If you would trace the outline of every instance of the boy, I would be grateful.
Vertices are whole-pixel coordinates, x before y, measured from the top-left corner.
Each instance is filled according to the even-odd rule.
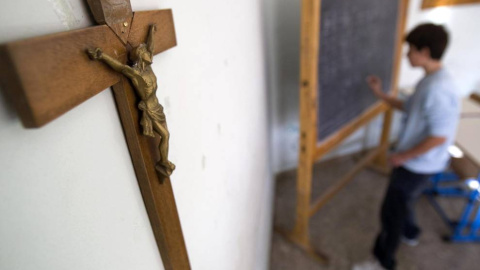
[[[395,269],[395,253],[401,240],[411,245],[418,243],[417,239],[420,233],[414,217],[414,202],[428,184],[431,175],[443,171],[449,160],[448,148],[454,141],[460,109],[459,102],[452,79],[442,66],[441,59],[448,42],[448,35],[442,26],[431,24],[423,24],[418,26],[407,35],[406,40],[409,46],[408,59],[412,67],[420,67],[424,69],[426,75],[417,85],[414,94],[404,102],[382,92],[381,80],[375,76],[369,76],[366,81],[375,95],[392,107],[404,111],[405,115],[403,125],[395,153],[390,156],[390,161],[394,168],[390,177],[390,181],[381,210],[381,230],[375,242],[373,253],[377,261],[365,263],[354,267],[354,269]]]

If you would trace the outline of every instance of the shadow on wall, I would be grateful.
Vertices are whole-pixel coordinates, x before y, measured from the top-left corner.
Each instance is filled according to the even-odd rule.
[[[290,121],[298,121],[299,101],[299,90],[298,86],[300,67],[299,63],[300,47],[300,12],[300,5],[301,1],[280,0],[277,5],[277,19],[275,32],[277,49],[276,52],[277,63],[278,85],[279,100],[278,113],[280,124],[284,124]]]
[[[270,104],[271,142],[273,160],[272,161],[273,171],[276,172],[295,167],[297,162],[298,141],[299,127],[299,103],[298,84],[300,68],[299,63],[299,53],[301,1],[279,0],[266,0],[264,5],[265,9],[264,15],[267,50],[267,57]]]
[[[4,118],[9,120],[10,121],[19,121],[15,110],[13,106],[13,103],[9,101],[5,92],[4,88],[0,87],[0,108],[2,108],[0,111],[0,119]]]

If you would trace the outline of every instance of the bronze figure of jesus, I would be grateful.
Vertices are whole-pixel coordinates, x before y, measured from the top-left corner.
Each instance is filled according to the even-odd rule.
[[[158,172],[167,177],[170,176],[175,168],[174,164],[168,160],[169,140],[169,132],[166,123],[166,119],[162,105],[160,105],[156,96],[157,84],[156,77],[151,68],[154,47],[153,40],[153,36],[156,30],[156,25],[150,26],[146,44],[142,43],[137,47],[133,48],[129,55],[130,59],[133,63],[133,66],[125,65],[103,52],[99,47],[94,50],[87,50],[89,57],[93,60],[101,61],[109,66],[114,70],[124,75],[129,78],[141,100],[137,106],[142,112],[141,124],[143,128],[143,135],[151,137],[155,137],[154,131],[160,136],[160,142],[158,147],[160,154],[160,159],[155,167]]]

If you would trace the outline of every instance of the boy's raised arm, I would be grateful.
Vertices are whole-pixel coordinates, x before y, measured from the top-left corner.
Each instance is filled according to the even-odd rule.
[[[382,90],[382,83],[380,78],[374,75],[369,75],[366,80],[370,88],[374,94],[376,96],[391,106],[399,110],[405,110],[403,101],[397,98],[384,93]]]

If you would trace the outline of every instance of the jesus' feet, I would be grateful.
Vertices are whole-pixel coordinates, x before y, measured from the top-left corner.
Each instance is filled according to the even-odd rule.
[[[166,177],[169,177],[173,172],[173,171],[176,167],[172,162],[168,161],[167,164],[159,162],[156,164],[155,168],[157,172]]]

